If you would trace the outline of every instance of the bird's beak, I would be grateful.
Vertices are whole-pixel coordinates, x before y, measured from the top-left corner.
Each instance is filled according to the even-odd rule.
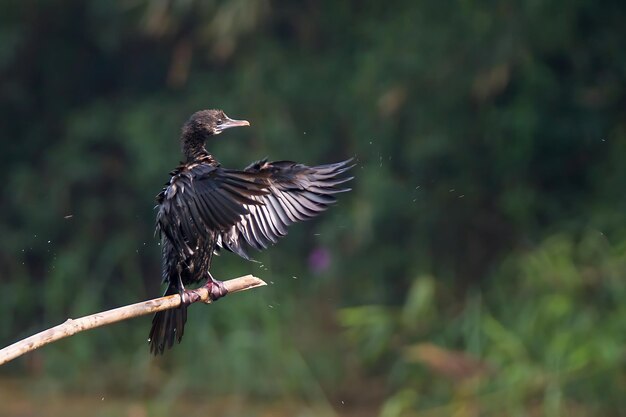
[[[226,117],[223,121],[221,125],[219,126],[220,130],[224,130],[229,128],[246,126],[250,126],[249,122],[245,120],[236,120]]]

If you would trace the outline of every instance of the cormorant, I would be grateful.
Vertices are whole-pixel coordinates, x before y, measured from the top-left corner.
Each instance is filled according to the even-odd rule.
[[[160,236],[162,249],[162,280],[168,285],[164,295],[181,294],[181,307],[156,313],[149,336],[150,351],[156,355],[173,346],[175,340],[181,341],[187,317],[186,307],[199,296],[192,290],[186,290],[184,286],[205,281],[213,301],[227,293],[222,283],[214,278],[209,271],[213,254],[220,249],[226,249],[246,259],[250,259],[246,251],[250,247],[259,250],[265,249],[287,233],[287,225],[316,216],[336,201],[334,194],[350,190],[338,186],[353,178],[340,175],[351,169],[350,160],[332,164],[310,167],[290,161],[269,162],[265,159],[253,163],[242,171],[224,168],[205,148],[205,141],[229,128],[249,125],[249,121],[229,119],[222,110],[203,110],[193,114],[183,126],[180,138],[185,161],[170,173],[171,178],[157,197],[157,232]]]

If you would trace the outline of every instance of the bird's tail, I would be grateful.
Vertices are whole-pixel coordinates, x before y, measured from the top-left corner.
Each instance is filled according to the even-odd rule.
[[[179,307],[172,309],[157,312],[153,318],[152,325],[149,336],[150,352],[155,355],[163,354],[165,347],[170,348],[173,346],[175,338],[180,344],[184,331],[184,326],[187,320],[187,305],[181,304]],[[179,293],[178,289],[170,284],[165,292],[164,296],[172,295]]]

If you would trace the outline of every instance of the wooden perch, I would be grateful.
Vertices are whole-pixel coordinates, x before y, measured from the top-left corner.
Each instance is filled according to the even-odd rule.
[[[63,323],[17,342],[0,350],[0,366],[24,354],[40,347],[83,331],[111,324],[132,318],[178,307],[181,303],[181,296],[177,294],[158,298],[94,314],[76,319],[68,319]],[[247,275],[222,282],[229,294],[266,285],[264,281],[251,275]],[[200,296],[199,302],[211,303],[207,288],[202,287],[195,290]]]

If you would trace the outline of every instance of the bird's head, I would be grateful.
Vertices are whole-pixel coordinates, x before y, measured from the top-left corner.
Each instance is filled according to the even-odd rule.
[[[201,155],[206,153],[204,146],[206,141],[209,137],[217,135],[229,128],[241,126],[250,126],[249,122],[245,120],[235,120],[230,118],[221,110],[202,110],[193,114],[183,126],[181,138],[182,150],[188,161],[196,158]]]
[[[183,127],[183,132],[193,136],[200,137],[205,139],[209,136],[218,135],[228,128],[244,126],[250,126],[249,122],[245,120],[235,120],[230,118],[221,110],[202,110],[193,114]]]

